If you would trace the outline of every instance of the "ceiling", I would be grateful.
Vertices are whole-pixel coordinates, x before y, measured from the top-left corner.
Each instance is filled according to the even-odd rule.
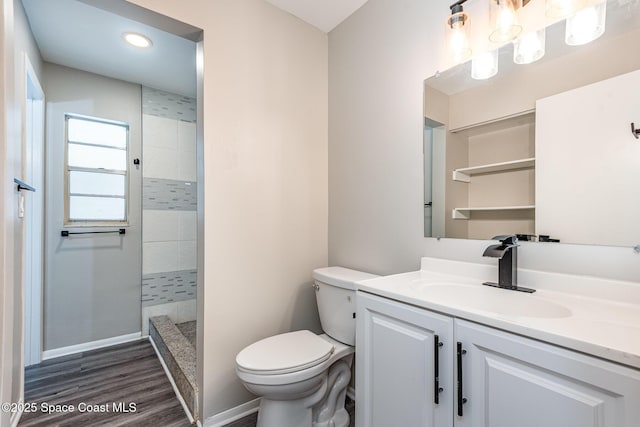
[[[326,33],[328,33],[357,10],[369,0],[265,0],[268,2],[314,26]]]
[[[44,60],[50,62],[182,95],[196,97],[196,44],[191,41],[89,5],[73,0],[22,0],[34,36]],[[135,48],[127,44],[122,37],[123,32],[135,32],[147,35],[153,42],[153,46],[148,49]]]
[[[36,42],[45,61],[186,96],[196,97],[196,44],[192,41],[90,5],[86,0],[22,0]],[[368,0],[265,0],[325,32],[329,32],[364,4]],[[153,46],[149,49],[134,48],[123,41],[123,32],[135,32],[144,34],[153,40]]]

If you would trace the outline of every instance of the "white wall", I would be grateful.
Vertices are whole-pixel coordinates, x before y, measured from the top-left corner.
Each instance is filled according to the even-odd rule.
[[[35,70],[36,74],[40,74],[41,58],[30,31],[20,2],[16,0],[1,0],[0,5],[0,127],[0,166],[2,185],[0,193],[0,298],[0,402],[17,402],[23,395],[23,293],[24,225],[17,215],[17,193],[13,184],[13,177],[23,178],[24,169],[23,158],[23,114],[26,98],[26,77],[24,56],[27,55]],[[8,425],[12,414],[2,410],[0,414],[0,425]]]
[[[199,207],[199,222],[204,219],[203,252],[199,254],[198,321],[201,326],[198,345],[198,375],[201,380],[201,419],[206,418],[252,399],[235,375],[235,356],[239,350],[258,339],[277,333],[302,328],[319,329],[314,294],[310,286],[312,269],[327,263],[327,35],[262,0],[134,0],[137,4],[204,29],[204,71],[203,152],[199,183],[204,186],[204,204]]]
[[[330,101],[329,136],[329,262],[381,274],[395,273],[419,268],[419,258],[424,255],[489,263],[496,261],[481,258],[481,254],[488,242],[450,239],[423,239],[422,210],[422,82],[437,70],[444,40],[444,21],[449,11],[446,5],[420,0],[370,0],[365,5],[329,34],[329,85]],[[519,257],[521,267],[598,276],[637,281],[640,276],[640,255],[633,252],[631,248],[546,244],[523,244]]]

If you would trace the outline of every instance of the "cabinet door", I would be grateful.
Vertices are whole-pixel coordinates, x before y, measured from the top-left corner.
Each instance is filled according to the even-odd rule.
[[[625,367],[554,346],[464,321],[456,320],[455,334],[466,353],[461,356],[463,394],[467,401],[462,407],[464,416],[456,416],[456,427],[471,427],[637,427],[640,419],[640,371]]]
[[[448,317],[389,300],[358,292],[357,303],[356,372],[356,426],[361,427],[391,427],[395,426],[434,427],[453,426],[452,352],[453,320]],[[443,390],[436,394],[436,353],[438,362],[439,385]],[[439,348],[437,342],[443,342]]]

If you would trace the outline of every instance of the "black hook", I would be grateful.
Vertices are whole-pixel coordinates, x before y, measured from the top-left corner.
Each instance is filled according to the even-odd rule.
[[[631,131],[633,135],[636,139],[640,139],[640,129],[636,129],[634,124],[632,121],[631,126]]]

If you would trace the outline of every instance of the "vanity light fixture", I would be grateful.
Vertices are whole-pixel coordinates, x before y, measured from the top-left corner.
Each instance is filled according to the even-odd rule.
[[[142,48],[150,48],[153,44],[150,38],[142,34],[131,32],[127,32],[122,35],[126,42],[135,47]]]
[[[476,56],[472,59],[471,70],[471,77],[476,80],[483,80],[488,79],[496,75],[498,71],[498,57],[499,49],[489,50]]]
[[[529,64],[538,60],[544,56],[545,52],[545,41],[546,31],[545,28],[524,34],[513,42],[514,48],[513,62],[517,64]]]
[[[453,56],[454,61],[457,63],[463,62],[471,56],[471,51],[469,39],[470,29],[469,15],[463,11],[463,4],[468,0],[460,0],[450,6],[451,14],[446,21],[447,31],[447,44]]]
[[[522,27],[519,22],[517,15],[517,11],[522,5],[522,0],[490,0],[490,18],[491,32],[489,36],[490,41],[498,43],[502,43],[511,41],[518,37],[522,31]]]
[[[566,19],[566,24],[565,41],[567,45],[573,46],[586,44],[600,37],[605,32],[606,10],[606,0],[599,3],[581,10]]]

